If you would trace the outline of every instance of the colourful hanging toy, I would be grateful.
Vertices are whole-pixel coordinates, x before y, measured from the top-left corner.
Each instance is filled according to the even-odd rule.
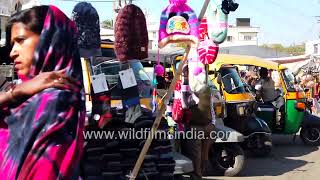
[[[208,6],[208,10],[206,14],[208,18],[203,18],[200,25],[199,30],[200,34],[199,35],[200,44],[199,42],[198,50],[199,60],[204,64],[212,64],[216,59],[218,54],[219,48],[218,44],[220,44],[224,42],[227,36],[228,24],[228,15],[230,11],[234,11],[238,8],[238,4],[233,2],[233,0],[212,0]]]
[[[214,43],[219,44],[223,43],[225,40],[227,36],[228,26],[228,15],[230,11],[234,11],[238,8],[238,4],[233,2],[233,0],[213,0],[211,1],[210,1],[206,15],[207,15],[208,33],[209,37]]]
[[[193,10],[186,4],[187,0],[169,0],[170,4],[163,11],[161,15],[159,33],[159,38],[158,47],[161,48],[165,47],[166,45],[170,43],[189,42],[197,45],[198,43],[199,32],[198,29],[199,24],[197,16]]]

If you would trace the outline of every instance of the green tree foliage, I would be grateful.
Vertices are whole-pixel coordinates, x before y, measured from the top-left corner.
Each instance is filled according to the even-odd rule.
[[[291,45],[286,47],[281,44],[263,44],[261,47],[274,49],[280,52],[285,52],[293,56],[302,55],[305,53],[305,45],[304,43],[302,44],[297,45],[293,44]]]
[[[174,46],[176,47],[180,47],[186,49],[187,47],[187,43],[180,42],[182,43],[178,43]]]
[[[108,19],[102,22],[102,27],[104,28],[113,29],[113,20],[112,19]]]
[[[305,45],[303,44],[301,45],[292,45],[286,48],[286,49],[289,54],[296,55],[303,55],[305,52]]]

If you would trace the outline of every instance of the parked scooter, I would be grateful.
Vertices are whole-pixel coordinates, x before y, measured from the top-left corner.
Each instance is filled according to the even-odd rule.
[[[240,133],[233,129],[225,126],[223,119],[225,118],[226,114],[225,101],[221,99],[222,100],[214,102],[214,107],[216,116],[215,127],[215,133],[216,137],[215,141],[210,148],[209,152],[209,156],[210,166],[206,168],[204,174],[209,175],[219,175],[232,177],[240,173],[243,168],[245,164],[245,154],[240,144],[244,142],[244,136]],[[175,178],[180,179],[185,174],[191,173],[193,170],[192,161],[186,159],[180,158],[177,162],[175,174]],[[175,122],[174,122],[171,117],[169,112],[167,118],[172,128],[175,126]],[[186,164],[180,165],[180,161],[184,161]],[[180,143],[178,140],[176,143]],[[176,151],[180,151],[177,148]],[[178,154],[176,157],[180,156]],[[189,165],[191,161],[191,166]]]

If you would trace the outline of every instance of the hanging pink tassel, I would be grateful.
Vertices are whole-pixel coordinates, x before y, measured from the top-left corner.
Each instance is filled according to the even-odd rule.
[[[155,67],[155,74],[158,76],[163,76],[164,74],[164,68],[161,64],[157,64]]]
[[[202,73],[203,72],[203,68],[199,67],[196,67],[194,70],[193,74],[196,76]]]
[[[170,0],[170,2],[169,0],[170,4],[174,4],[176,6],[180,6],[184,4],[186,4],[187,0]]]
[[[160,63],[160,51],[158,48],[157,59],[157,65],[156,65],[154,70],[156,75],[159,76],[163,76],[165,72],[164,68]]]

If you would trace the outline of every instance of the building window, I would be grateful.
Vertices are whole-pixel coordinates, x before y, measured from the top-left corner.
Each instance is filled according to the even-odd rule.
[[[245,41],[251,41],[252,39],[252,37],[250,36],[245,35],[244,38]]]
[[[152,49],[153,43],[153,41],[151,40],[149,40],[148,45],[148,49]]]
[[[231,37],[233,36],[227,36],[227,41],[231,42],[233,38]]]
[[[314,54],[318,54],[318,44],[314,44]]]
[[[22,7],[22,4],[19,2],[17,2],[15,6],[15,12],[17,12],[21,11]]]
[[[220,51],[219,49],[219,53],[226,54],[230,54],[230,50],[228,49],[221,49]]]

